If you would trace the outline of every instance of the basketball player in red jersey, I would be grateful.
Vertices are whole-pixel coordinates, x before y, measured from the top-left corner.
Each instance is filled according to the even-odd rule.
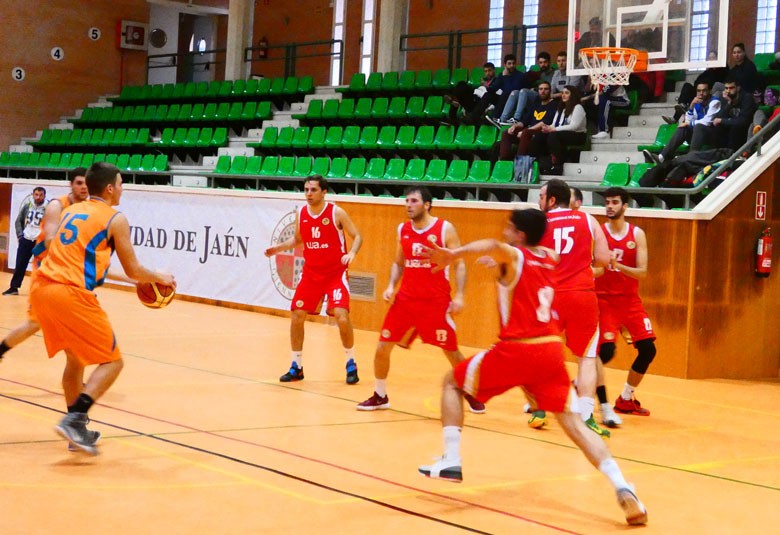
[[[551,250],[538,246],[548,221],[542,211],[531,209],[513,211],[504,231],[505,240],[512,245],[488,239],[472,242],[456,249],[442,248],[436,243],[430,253],[431,261],[441,268],[468,254],[490,254],[501,267],[501,283],[508,291],[498,293],[508,301],[498,305],[509,312],[503,317],[499,340],[490,350],[482,352],[459,364],[445,376],[442,395],[441,412],[444,441],[444,455],[431,465],[418,467],[424,476],[462,482],[462,462],[460,452],[460,441],[463,422],[462,394],[467,392],[483,403],[515,387],[521,387],[538,407],[553,412],[566,433],[585,455],[612,483],[628,523],[633,525],[647,523],[647,512],[628,483],[603,441],[587,430],[579,415],[571,411],[571,404],[576,397],[570,384],[564,360],[563,347],[552,307],[554,301],[557,255]]]
[[[362,245],[361,234],[344,209],[324,200],[328,187],[327,180],[319,174],[306,177],[304,188],[307,205],[302,207],[296,216],[296,230],[293,237],[265,251],[267,258],[303,244],[304,267],[291,304],[291,326],[290,330],[292,361],[289,371],[280,377],[280,382],[303,381],[302,353],[304,338],[304,325],[307,314],[318,314],[323,300],[327,296],[327,313],[336,318],[347,361],[346,368],[346,384],[356,384],[359,380],[355,359],[353,327],[349,315],[350,295],[346,271]],[[347,252],[344,236],[345,231],[352,241],[351,249]]]
[[[547,214],[548,224],[541,245],[554,249],[560,256],[560,262],[556,270],[556,298],[554,308],[558,314],[560,326],[566,332],[566,345],[579,360],[577,387],[580,398],[578,405],[582,418],[586,425],[601,436],[610,437],[609,431],[599,427],[593,417],[597,376],[598,307],[592,266],[606,266],[609,261],[609,252],[603,231],[596,220],[587,213],[569,208],[571,191],[567,183],[558,179],[552,179],[540,189],[539,207]],[[542,427],[546,416],[537,410],[528,422],[533,427]]]
[[[642,407],[634,394],[656,354],[655,333],[638,293],[639,279],[646,277],[648,260],[647,241],[644,231],[624,219],[630,198],[628,192],[622,188],[614,187],[604,191],[607,221],[603,226],[611,255],[608,267],[595,270],[600,319],[600,334],[599,356],[603,364],[609,363],[615,353],[615,341],[622,327],[630,335],[625,339],[637,349],[637,355],[629,371],[627,380],[622,393],[616,400],[614,410],[621,413],[648,416],[650,411]],[[601,403],[606,403],[607,397],[602,377],[600,379],[598,393]]]
[[[41,223],[41,232],[33,250],[34,260],[34,271],[41,262],[49,241],[53,238],[58,228],[62,211],[72,204],[84,201],[89,197],[86,180],[86,168],[80,167],[69,172],[71,192],[56,199],[52,199],[47,205]],[[34,318],[28,318],[25,322],[12,330],[0,343],[0,360],[7,351],[21,343],[40,330],[40,326]]]
[[[455,327],[451,314],[457,314],[462,308],[466,274],[465,264],[460,260],[455,266],[455,294],[451,297],[450,269],[433,272],[431,262],[422,255],[431,243],[442,244],[451,248],[460,246],[460,241],[454,226],[449,222],[431,215],[432,196],[429,190],[422,186],[410,186],[405,192],[408,221],[399,225],[395,260],[391,267],[389,285],[382,295],[386,302],[392,301],[397,283],[401,278],[401,285],[385,318],[374,360],[375,390],[372,396],[358,405],[356,409],[367,411],[390,408],[386,387],[386,381],[389,371],[391,351],[396,344],[407,349],[418,334],[425,343],[440,347],[453,367],[465,359],[458,349]],[[485,405],[468,396],[470,410],[475,413],[484,413]]]

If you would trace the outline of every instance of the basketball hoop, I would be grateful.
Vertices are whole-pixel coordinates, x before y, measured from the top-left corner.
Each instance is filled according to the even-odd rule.
[[[591,82],[600,86],[623,85],[628,85],[630,74],[635,71],[643,71],[647,70],[648,57],[647,52],[628,48],[602,47],[582,48],[579,53],[583,66],[588,72],[591,78]]]

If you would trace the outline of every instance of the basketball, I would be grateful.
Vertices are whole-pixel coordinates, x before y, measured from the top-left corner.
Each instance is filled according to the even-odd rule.
[[[173,299],[175,295],[175,291],[173,287],[155,283],[138,283],[136,286],[137,295],[142,304],[150,308],[162,308],[168,305]]]

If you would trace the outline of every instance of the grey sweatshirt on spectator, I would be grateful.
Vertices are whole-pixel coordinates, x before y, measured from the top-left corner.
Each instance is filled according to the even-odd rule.
[[[586,113],[582,105],[576,104],[570,116],[563,115],[564,110],[558,110],[555,115],[552,125],[555,127],[556,131],[562,131],[585,132],[587,127],[586,120]],[[562,121],[562,124],[558,125],[559,121]]]

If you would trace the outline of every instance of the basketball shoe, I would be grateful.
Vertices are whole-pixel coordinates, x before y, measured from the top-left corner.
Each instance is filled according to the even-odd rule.
[[[346,365],[346,383],[350,385],[357,384],[359,381],[357,366],[354,359],[350,358]]]
[[[425,465],[419,466],[418,471],[424,476],[436,479],[441,479],[458,483],[462,482],[462,462],[460,458],[448,459],[443,456],[436,459],[432,465]]]
[[[92,455],[97,455],[98,451],[93,440],[92,432],[85,427],[89,421],[86,413],[74,413],[67,413],[61,420],[55,428],[55,431],[79,449],[84,451]]]
[[[287,373],[286,373],[279,378],[280,382],[288,382],[299,381],[304,379],[303,368],[293,361],[290,368]]]
[[[362,402],[357,405],[357,410],[370,411],[386,409],[390,409],[389,398],[386,394],[384,397],[380,397],[375,391],[372,396],[363,402]]]
[[[622,488],[617,491],[617,496],[619,504],[626,516],[626,522],[630,525],[643,525],[647,523],[648,517],[646,509],[638,498],[633,490],[629,488]]]
[[[531,411],[531,415],[527,423],[528,426],[535,429],[539,429],[543,427],[547,423],[546,412],[541,410]]]
[[[101,437],[100,431],[95,431],[87,430],[87,432],[92,438],[92,444],[95,446]],[[78,452],[83,451],[82,449],[70,442],[68,444],[68,452]]]
[[[468,403],[470,412],[477,414],[482,414],[486,412],[486,407],[484,403],[480,402],[473,397],[469,394],[464,393],[464,397]]]
[[[603,438],[610,438],[611,434],[609,430],[599,427],[592,415],[588,419],[584,421],[585,425],[590,429]]]
[[[622,420],[614,411],[611,405],[607,403],[603,403],[600,405],[601,411],[601,422],[609,428],[613,428],[623,424]]]
[[[621,395],[616,400],[614,407],[615,411],[626,414],[645,416],[650,416],[650,411],[642,407],[640,402],[635,398],[628,400],[624,399]]]

